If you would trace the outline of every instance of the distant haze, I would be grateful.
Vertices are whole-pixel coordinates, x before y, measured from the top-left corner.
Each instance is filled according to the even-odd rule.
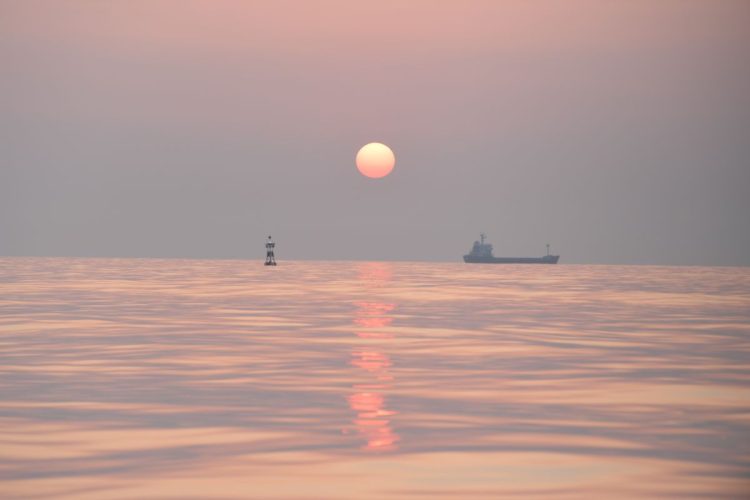
[[[0,1],[0,255],[32,255],[263,258],[265,236],[275,237],[279,259],[459,260],[483,230],[499,255],[542,255],[548,241],[563,263],[624,263],[750,265],[750,2],[744,1],[370,1],[42,1]],[[396,156],[395,170],[382,180],[360,176],[353,161],[360,146],[373,141],[389,144]]]

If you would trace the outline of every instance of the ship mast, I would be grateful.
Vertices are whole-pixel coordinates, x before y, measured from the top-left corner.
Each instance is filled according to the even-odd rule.
[[[481,244],[484,245],[484,242],[486,237],[484,233],[480,233],[480,236]]]

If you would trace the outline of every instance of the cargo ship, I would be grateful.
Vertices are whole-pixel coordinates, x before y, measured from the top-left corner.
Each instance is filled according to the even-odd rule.
[[[550,244],[547,244],[547,255],[540,257],[496,257],[492,255],[493,247],[490,243],[485,243],[486,234],[480,233],[480,241],[475,241],[469,254],[463,255],[464,262],[469,263],[486,263],[509,264],[556,264],[559,259],[560,255],[551,255],[549,251]]]

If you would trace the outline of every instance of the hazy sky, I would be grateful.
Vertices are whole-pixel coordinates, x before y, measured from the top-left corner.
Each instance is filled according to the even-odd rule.
[[[39,255],[264,258],[264,236],[275,236],[278,259],[460,260],[480,231],[488,233],[498,255],[542,255],[548,241],[566,263],[750,264],[750,2],[713,0],[577,1],[268,1],[0,1],[0,255]],[[396,166],[391,176],[377,181],[362,177],[353,163],[358,148],[370,141],[386,142],[396,152]]]

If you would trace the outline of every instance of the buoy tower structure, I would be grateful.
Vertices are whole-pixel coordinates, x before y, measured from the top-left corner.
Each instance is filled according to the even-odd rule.
[[[274,253],[275,244],[273,241],[271,236],[269,235],[265,245],[267,251],[266,255],[265,266],[277,266]]]

